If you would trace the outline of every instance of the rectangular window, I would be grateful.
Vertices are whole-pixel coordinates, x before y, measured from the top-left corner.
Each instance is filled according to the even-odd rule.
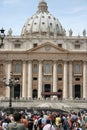
[[[19,63],[16,63],[15,66],[15,73],[20,73],[21,71],[21,67]]]
[[[34,77],[33,80],[37,80],[37,77]]]
[[[37,43],[34,43],[33,46],[34,48],[37,47]]]
[[[80,45],[75,45],[75,49],[80,49]]]
[[[37,64],[34,64],[33,67],[33,73],[37,74],[38,73],[38,69]]]
[[[75,78],[76,81],[80,81],[80,78]]]
[[[60,63],[57,68],[57,72],[58,74],[62,74],[63,72],[62,65]]]
[[[59,47],[62,47],[62,44],[58,44]]]
[[[58,78],[58,81],[62,81],[62,78]]]
[[[15,48],[20,48],[22,46],[19,44],[15,44]]]
[[[75,64],[74,69],[74,73],[79,74],[80,72],[80,64]]]
[[[52,74],[52,67],[50,63],[46,63],[44,66],[44,73],[47,74]]]

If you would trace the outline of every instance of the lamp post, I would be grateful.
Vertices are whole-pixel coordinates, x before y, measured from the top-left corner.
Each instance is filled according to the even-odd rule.
[[[4,31],[6,31],[2,28],[1,30],[0,28],[0,38],[1,40],[0,45],[0,49],[3,45],[3,40],[5,36]]]
[[[10,77],[8,85],[6,82],[6,76],[4,76],[3,81],[5,86],[8,86],[10,89],[9,102],[9,110],[11,114],[13,110],[12,105],[12,88],[15,84],[14,85],[13,75],[11,71],[10,73]],[[19,80],[15,81],[17,83],[19,82],[17,81]]]

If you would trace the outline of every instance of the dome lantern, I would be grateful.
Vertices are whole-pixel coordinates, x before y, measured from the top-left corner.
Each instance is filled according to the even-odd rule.
[[[39,11],[46,12],[48,9],[47,2],[46,4],[45,0],[41,0],[39,3],[38,7]]]

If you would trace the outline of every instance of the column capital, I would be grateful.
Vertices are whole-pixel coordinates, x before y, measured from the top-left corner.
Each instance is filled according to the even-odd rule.
[[[69,60],[63,60],[64,64],[65,63],[69,62]]]
[[[44,61],[42,60],[37,61],[40,63],[41,63]]]
[[[9,60],[5,62],[8,63],[8,64],[13,62],[11,61],[13,60]]]
[[[72,63],[73,61],[74,60],[69,60],[69,63]]]
[[[69,65],[72,65],[73,61],[71,59],[69,62]]]
[[[53,63],[56,64],[57,64],[57,60],[53,60]]]
[[[84,65],[85,63],[86,65],[87,61],[83,61]]]
[[[22,61],[25,65],[27,61],[25,60]]]
[[[28,63],[32,63],[32,60],[28,60]]]

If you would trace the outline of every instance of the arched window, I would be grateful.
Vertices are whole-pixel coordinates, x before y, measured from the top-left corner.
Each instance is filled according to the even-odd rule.
[[[18,63],[16,64],[15,65],[15,73],[20,73],[21,69],[20,68],[20,64]]]
[[[80,64],[75,64],[74,71],[76,73],[80,73]]]
[[[60,63],[57,68],[57,72],[58,74],[62,74],[63,72],[62,65]]]
[[[33,67],[33,73],[37,73],[38,71],[37,64],[34,64]]]

